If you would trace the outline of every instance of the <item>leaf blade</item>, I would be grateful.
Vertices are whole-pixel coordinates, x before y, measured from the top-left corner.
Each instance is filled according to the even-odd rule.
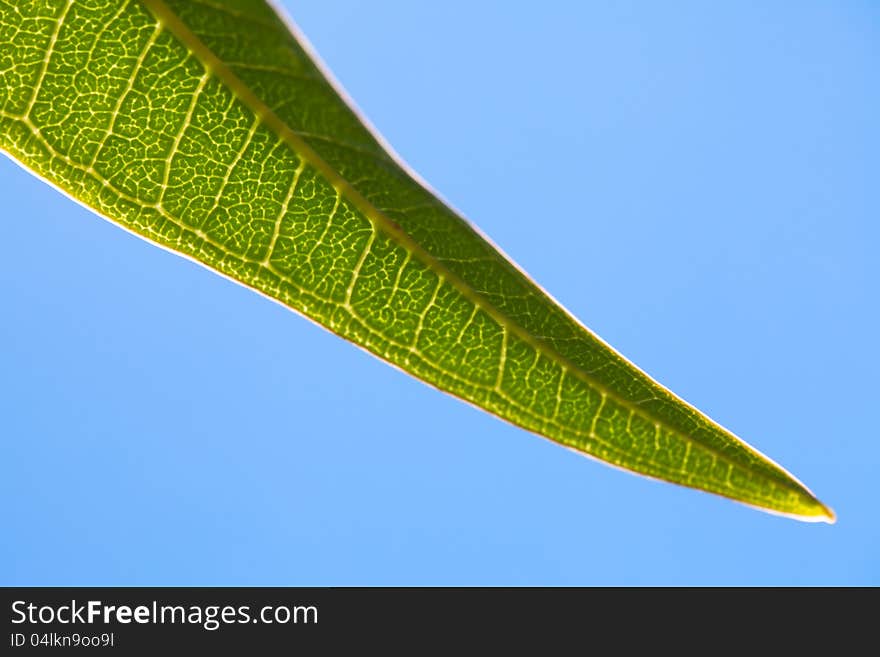
[[[7,77],[0,121],[1,147],[111,220],[269,296],[440,389],[460,397],[515,424],[618,467],[722,495],[770,511],[813,520],[832,520],[833,514],[790,474],[648,377],[585,328],[396,161],[345,104],[303,47],[264,2],[146,0],[83,6],[50,2],[39,26],[46,53],[31,64],[38,81],[30,98]],[[122,70],[100,69],[104,50],[124,63]],[[1,3],[0,26],[12,24],[17,17]],[[91,83],[98,92],[84,101],[70,90],[88,90]],[[23,52],[40,55],[39,38]],[[104,86],[80,80],[83,70]],[[4,48],[14,57],[15,40]]]

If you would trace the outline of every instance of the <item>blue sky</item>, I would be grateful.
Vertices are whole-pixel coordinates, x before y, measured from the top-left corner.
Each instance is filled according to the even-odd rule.
[[[880,172],[880,8],[874,2],[543,2],[537,9],[524,3],[451,1],[440,3],[292,0],[284,4],[360,107],[404,158],[579,318],[653,376],[792,471],[839,513],[836,526],[800,524],[701,493],[629,475],[576,455],[426,387],[273,303],[100,220],[0,157],[5,248],[0,263],[5,319],[0,325],[0,584],[62,585],[755,584],[880,584],[877,403],[878,323]]]

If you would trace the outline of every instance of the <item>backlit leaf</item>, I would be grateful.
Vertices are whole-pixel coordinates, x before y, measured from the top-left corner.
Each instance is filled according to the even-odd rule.
[[[266,3],[259,0],[0,0],[0,147],[18,161],[99,214],[150,241],[187,256],[282,303],[419,378],[519,426],[614,465],[649,476],[715,493],[770,511],[810,520],[832,520],[833,514],[791,475],[649,378],[575,320],[403,166],[353,112],[303,43]]]

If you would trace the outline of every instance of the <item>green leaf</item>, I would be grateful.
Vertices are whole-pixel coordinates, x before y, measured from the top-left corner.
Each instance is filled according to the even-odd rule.
[[[34,1],[0,0],[0,147],[24,165],[99,214],[146,239],[184,255],[282,303],[415,376],[519,426],[621,468],[725,496],[759,508],[807,520],[833,520],[833,514],[791,475],[648,377],[575,320],[399,162],[347,104],[304,44],[262,0],[50,0]]]

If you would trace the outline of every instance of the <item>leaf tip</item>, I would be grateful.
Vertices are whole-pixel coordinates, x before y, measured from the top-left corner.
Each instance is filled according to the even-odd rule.
[[[819,506],[823,513],[820,517],[820,521],[829,524],[835,524],[837,520],[836,514],[832,508],[819,502]]]
[[[809,502],[801,513],[796,516],[799,519],[807,522],[824,523],[831,525],[835,524],[837,520],[836,514],[832,508],[826,505],[814,497],[811,497]]]
[[[793,505],[789,505],[785,508],[778,506],[751,505],[747,501],[745,504],[771,514],[809,523],[825,523],[831,525],[836,524],[837,516],[834,510],[822,502],[805,488],[801,488],[799,498]]]

